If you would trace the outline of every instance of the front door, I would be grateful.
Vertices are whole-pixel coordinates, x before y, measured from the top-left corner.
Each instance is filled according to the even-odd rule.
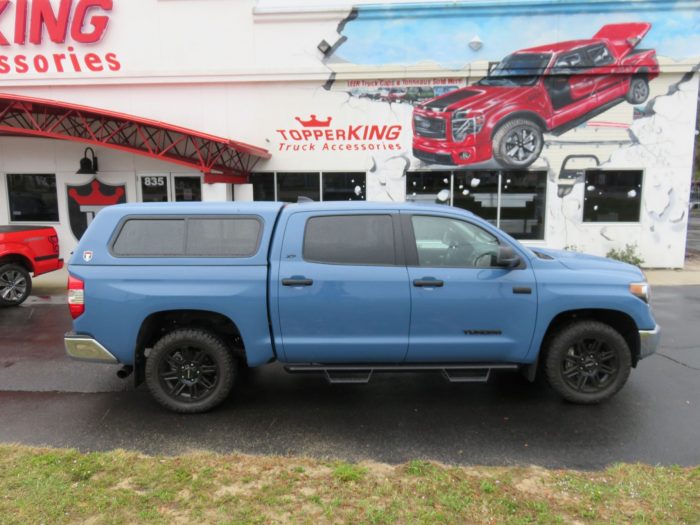
[[[288,223],[277,228],[284,233],[279,269],[274,268],[270,286],[276,286],[279,325],[285,361],[293,363],[400,363],[407,352],[410,309],[410,291],[400,238],[398,217],[389,212],[373,210],[369,213],[315,212],[298,212],[290,216]]]
[[[526,356],[534,330],[537,304],[537,290],[533,271],[524,260],[520,267],[512,269],[501,268],[494,265],[500,241],[491,233],[477,225],[460,218],[434,215],[406,214],[402,218],[407,239],[407,258],[412,300],[411,321],[407,362],[459,363],[474,362],[518,362]]]
[[[197,176],[166,174],[144,174],[139,176],[139,193],[141,202],[179,202],[202,201],[201,177]]]

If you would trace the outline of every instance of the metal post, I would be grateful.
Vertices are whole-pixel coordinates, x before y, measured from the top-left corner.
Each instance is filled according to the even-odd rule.
[[[502,173],[499,169],[498,173],[498,177],[497,200],[497,208],[496,227],[500,229],[501,213],[501,195],[502,177]]]

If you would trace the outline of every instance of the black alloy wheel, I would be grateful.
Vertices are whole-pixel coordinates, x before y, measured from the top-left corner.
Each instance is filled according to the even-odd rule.
[[[582,404],[598,403],[608,399],[618,392],[627,381],[631,368],[631,353],[627,343],[620,333],[610,326],[602,322],[590,320],[581,320],[567,325],[551,336],[543,349],[545,372],[549,383],[562,397],[571,402]]]
[[[17,306],[23,303],[27,298],[31,291],[31,278],[29,273],[24,267],[14,264],[8,264],[0,266],[0,306]]]
[[[594,338],[583,338],[569,348],[561,362],[561,373],[567,385],[575,391],[583,393],[596,393],[604,389],[613,382],[620,369],[616,353],[608,348],[607,344],[602,340]]]
[[[165,407],[176,412],[189,413],[205,412],[220,404],[229,394],[233,385],[236,369],[236,362],[229,348],[214,334],[206,330],[194,329],[179,329],[168,334],[159,340],[149,354],[146,363],[146,382],[154,398]]]

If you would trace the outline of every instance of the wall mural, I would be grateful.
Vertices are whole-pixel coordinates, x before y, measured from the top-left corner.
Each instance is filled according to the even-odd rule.
[[[126,203],[126,188],[125,184],[115,185],[106,184],[95,178],[83,185],[66,185],[70,227],[75,238],[79,240],[96,214],[104,207],[116,204]]]
[[[638,10],[619,3],[596,4],[595,12],[585,10],[585,2],[564,2],[559,5],[509,6],[505,13],[496,6],[389,4],[357,7],[338,27],[338,38],[323,60],[331,75],[324,86],[327,92],[344,93],[352,103],[343,108],[342,115],[375,115],[377,104],[390,107],[391,124],[400,125],[410,136],[399,150],[369,151],[375,194],[382,194],[387,201],[413,197],[405,174],[415,170],[450,171],[456,178],[444,180],[442,195],[458,196],[480,182],[466,179],[457,187],[457,172],[474,173],[483,170],[544,170],[562,204],[548,202],[546,239],[553,245],[575,245],[582,249],[617,247],[627,241],[638,242],[650,266],[682,266],[682,237],[686,226],[697,91],[697,58],[700,53],[700,13],[689,1],[665,2],[639,4]],[[589,170],[593,168],[643,171],[643,181],[628,177],[615,191],[637,209],[639,219],[626,221],[622,212],[618,224],[607,224],[605,211],[590,203],[603,198],[603,186],[596,183]],[[418,71],[436,70],[435,78],[410,78],[411,69]]]

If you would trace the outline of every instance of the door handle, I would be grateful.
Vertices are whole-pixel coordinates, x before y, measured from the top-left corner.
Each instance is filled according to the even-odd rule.
[[[412,282],[415,287],[443,287],[445,282],[441,280],[431,279],[417,279]]]
[[[516,294],[531,294],[533,290],[529,287],[513,287],[513,293]]]
[[[282,279],[282,286],[309,286],[313,285],[313,280],[304,278],[292,278],[288,279]]]

